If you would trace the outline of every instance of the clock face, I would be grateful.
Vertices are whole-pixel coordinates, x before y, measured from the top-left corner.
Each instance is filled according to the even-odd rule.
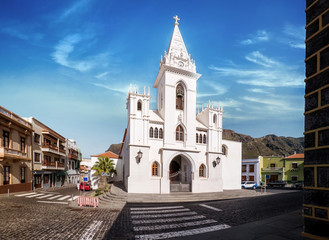
[[[185,66],[183,65],[185,64],[181,61],[177,64],[181,67]]]

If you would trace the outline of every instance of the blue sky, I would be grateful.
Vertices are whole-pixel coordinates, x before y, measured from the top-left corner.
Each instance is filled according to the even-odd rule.
[[[152,87],[157,74],[161,55],[167,50],[174,26],[173,16],[178,15],[181,19],[179,27],[188,51],[196,62],[197,72],[203,75],[197,82],[197,105],[207,104],[209,100],[222,104],[224,108],[223,127],[241,133],[259,137],[269,134],[298,137],[303,136],[304,88],[304,68],[305,2],[300,0],[288,0],[182,1],[126,1],[98,0],[62,1],[2,0],[0,10],[0,105],[21,116],[33,116],[65,137],[77,140],[84,157],[104,152],[110,144],[121,142],[127,123],[127,114],[125,106],[129,84],[137,85],[141,89],[145,86],[151,86],[151,108],[155,109],[156,91]]]

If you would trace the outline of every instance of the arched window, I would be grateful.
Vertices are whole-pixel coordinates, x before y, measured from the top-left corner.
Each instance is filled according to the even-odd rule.
[[[149,137],[152,138],[153,138],[153,127],[151,127],[149,131]]]
[[[163,131],[161,127],[159,130],[159,138],[162,139],[163,139]]]
[[[184,130],[182,126],[180,125],[178,125],[176,129],[176,140],[179,141],[184,141]]]
[[[176,88],[176,109],[178,109],[183,110],[184,108],[184,89],[182,85],[183,84],[178,84]]]
[[[154,138],[158,138],[158,128],[155,128],[154,133]]]
[[[196,132],[196,143],[198,143],[198,134]]]
[[[137,106],[137,110],[140,111],[142,110],[142,102],[140,101],[138,101]]]
[[[203,143],[206,144],[206,135],[204,133],[203,138]]]
[[[199,177],[205,177],[205,166],[206,165],[202,164],[201,165],[199,168]]]
[[[228,149],[226,145],[222,145],[222,154],[226,156],[227,156],[228,152]]]
[[[152,176],[159,176],[159,164],[157,162],[153,162],[152,167]]]
[[[202,140],[202,134],[200,134],[199,137],[199,143],[200,143],[204,142]]]
[[[213,123],[216,123],[217,117],[217,115],[215,113],[213,116]]]

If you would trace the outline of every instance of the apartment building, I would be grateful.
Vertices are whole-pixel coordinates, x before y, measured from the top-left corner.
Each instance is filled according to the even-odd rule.
[[[32,190],[32,174],[31,176],[32,162],[32,124],[26,121],[12,112],[0,106],[0,193],[13,192]]]
[[[260,162],[260,156],[259,158],[253,159],[242,159],[242,168],[241,181],[252,181],[257,183],[258,186],[260,183],[260,168],[259,170]]]
[[[75,140],[70,139],[66,139],[67,162],[67,183],[70,184],[76,184],[78,181],[80,177],[80,163],[82,159],[81,152],[77,145]]]
[[[65,182],[66,158],[66,147],[65,149],[66,140],[65,138],[47,126],[33,117],[25,118],[25,119],[32,124],[32,127],[34,131],[33,136],[32,144],[33,150],[33,182],[35,188],[43,188],[45,189],[63,186]]]

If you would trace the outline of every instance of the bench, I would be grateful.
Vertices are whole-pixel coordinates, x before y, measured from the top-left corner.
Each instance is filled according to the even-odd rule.
[[[78,203],[79,207],[86,206],[93,206],[95,208],[99,206],[99,198],[97,197],[91,197],[83,196],[79,196],[78,201]]]

